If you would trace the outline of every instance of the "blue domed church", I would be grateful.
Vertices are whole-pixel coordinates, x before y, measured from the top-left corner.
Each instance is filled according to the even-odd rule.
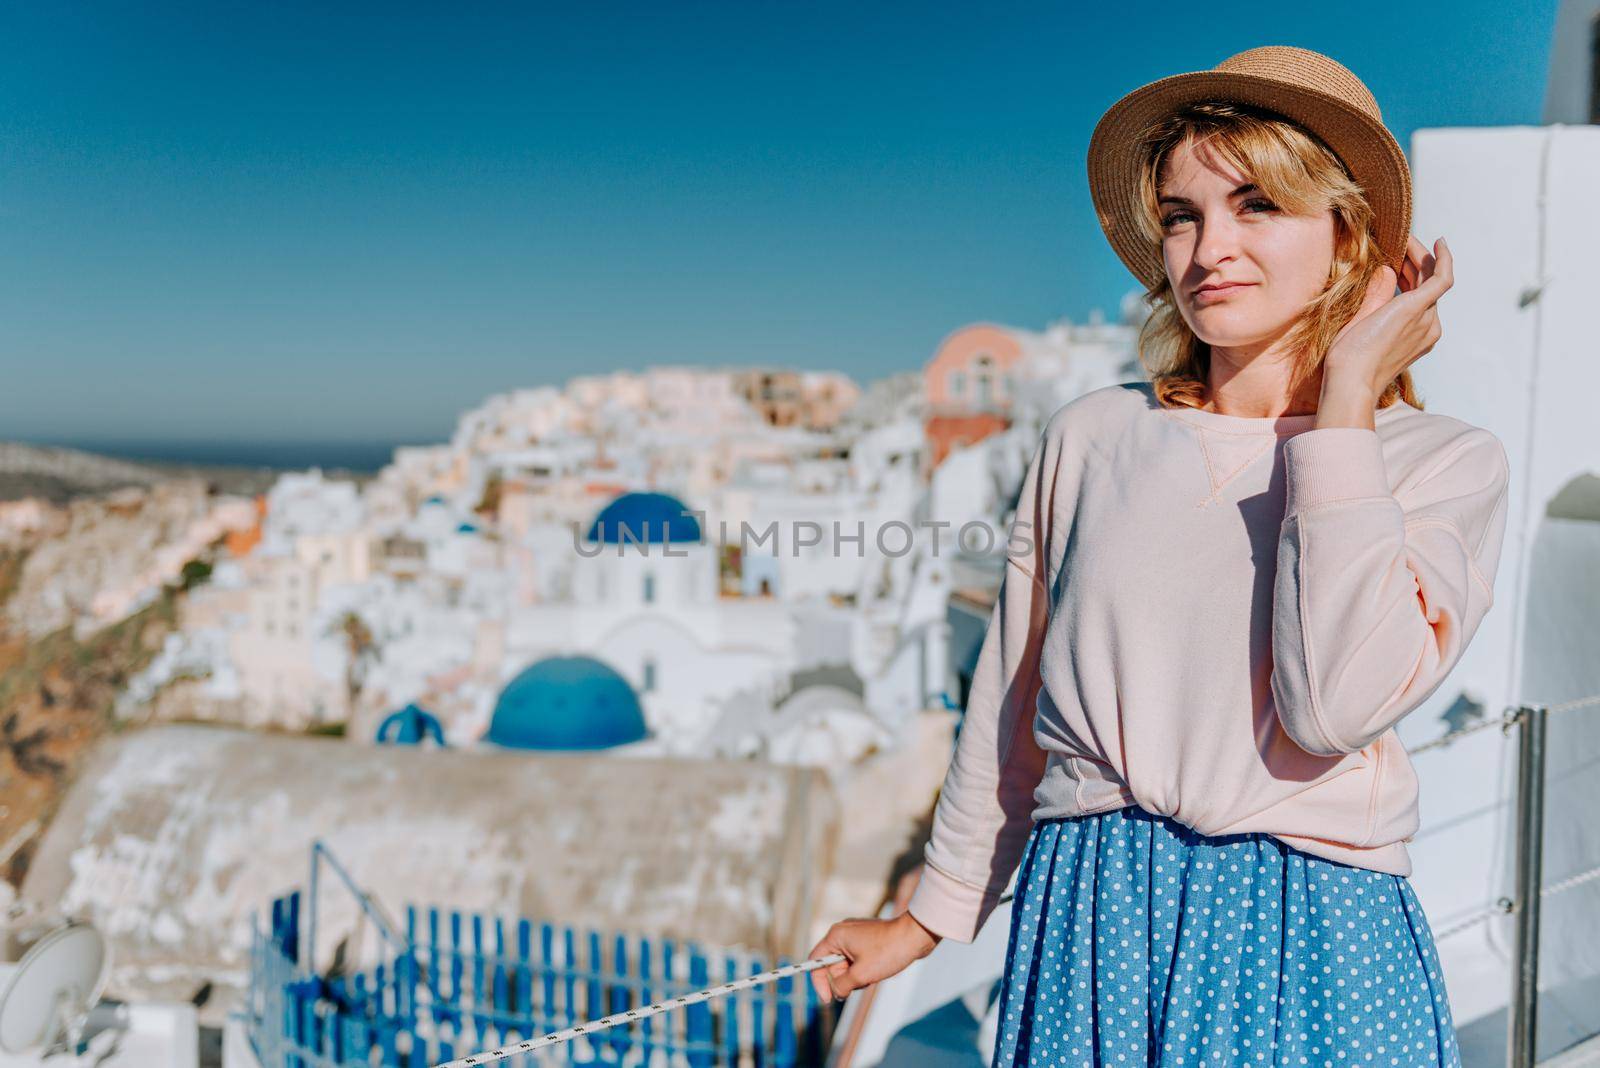
[[[586,656],[556,656],[539,661],[515,676],[503,689],[497,701],[485,740],[501,747],[528,750],[594,750],[628,744],[646,739],[649,734],[643,712],[631,686],[622,676],[602,662]]]
[[[683,502],[670,494],[640,491],[621,494],[599,511],[588,526],[574,576],[574,598],[585,607],[619,613],[692,611],[710,606],[717,596],[716,548],[702,542],[702,524]]]
[[[655,492],[629,492],[616,497],[596,515],[587,532],[588,542],[609,545],[698,543],[701,539],[701,528],[698,520],[681,501],[671,495]]]

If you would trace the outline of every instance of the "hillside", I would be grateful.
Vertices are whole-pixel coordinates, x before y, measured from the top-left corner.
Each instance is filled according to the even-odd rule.
[[[266,492],[280,474],[279,468],[191,464],[127,460],[69,448],[0,441],[0,501],[36,496],[60,505],[78,497],[133,486],[146,487],[175,478],[200,478],[219,493],[249,496]],[[373,475],[329,468],[325,474],[362,483]]]

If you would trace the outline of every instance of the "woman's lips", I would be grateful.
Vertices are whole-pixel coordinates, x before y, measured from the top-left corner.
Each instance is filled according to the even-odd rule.
[[[1194,296],[1197,303],[1208,303],[1223,299],[1228,296],[1254,284],[1252,283],[1231,283],[1222,286],[1197,290]]]

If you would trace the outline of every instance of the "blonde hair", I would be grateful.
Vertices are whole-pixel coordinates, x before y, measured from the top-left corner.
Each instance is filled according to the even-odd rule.
[[[1324,290],[1305,306],[1286,340],[1294,354],[1289,391],[1291,396],[1316,373],[1335,337],[1361,306],[1369,282],[1385,260],[1373,234],[1373,208],[1334,152],[1301,125],[1264,109],[1228,102],[1208,102],[1184,106],[1148,128],[1142,137],[1141,208],[1135,219],[1141,233],[1160,251],[1163,235],[1158,197],[1162,168],[1179,146],[1204,142],[1215,155],[1249,176],[1265,197],[1295,215],[1331,210],[1335,222],[1334,258]],[[1211,347],[1195,335],[1178,311],[1170,281],[1164,276],[1143,295],[1152,312],[1139,333],[1139,357],[1163,406],[1201,407],[1206,397]],[[1376,407],[1385,409],[1399,399],[1421,409],[1408,371],[1403,371],[1382,391]]]

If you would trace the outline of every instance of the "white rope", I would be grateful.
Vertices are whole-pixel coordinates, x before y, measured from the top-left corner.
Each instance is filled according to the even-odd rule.
[[[1541,891],[1541,896],[1548,896],[1565,891],[1574,887],[1600,878],[1600,865],[1572,876],[1545,887]]]
[[[1436,739],[1407,750],[1408,754],[1413,756],[1430,750],[1446,746],[1468,735],[1497,726],[1507,733],[1520,721],[1523,709],[1518,706],[1506,710],[1503,715],[1495,719],[1488,719],[1469,726],[1451,731]],[[1588,707],[1600,706],[1600,693],[1546,707],[1546,713],[1551,715]]]
[[[528,1040],[440,1064],[434,1068],[472,1068],[497,1062],[541,1048],[565,1042],[582,1035],[731,993],[737,990],[769,982],[846,960],[844,954],[835,954],[781,967],[646,1007],[614,1014]]]
[[[1495,916],[1511,911],[1512,907],[1510,902],[1503,899],[1499,905],[1485,908],[1478,913],[1432,932],[1434,940],[1438,942],[1485,922]]]
[[[1465,736],[1490,728],[1499,727],[1507,731],[1520,720],[1519,710],[1511,709],[1497,719],[1487,719],[1473,725],[1451,731],[1438,738],[1407,750],[1408,755],[1413,756],[1434,749],[1446,746]]]
[[[1434,938],[1439,941],[1473,927],[1497,915],[1509,914],[1516,911],[1516,905],[1510,898],[1502,898],[1494,905],[1486,907],[1474,914],[1435,931]],[[1543,898],[1564,892],[1580,885],[1600,879],[1600,866],[1596,866],[1541,888],[1539,896]]]
[[[1586,697],[1550,706],[1546,709],[1550,713],[1564,712],[1584,707],[1600,705],[1600,693]]]

